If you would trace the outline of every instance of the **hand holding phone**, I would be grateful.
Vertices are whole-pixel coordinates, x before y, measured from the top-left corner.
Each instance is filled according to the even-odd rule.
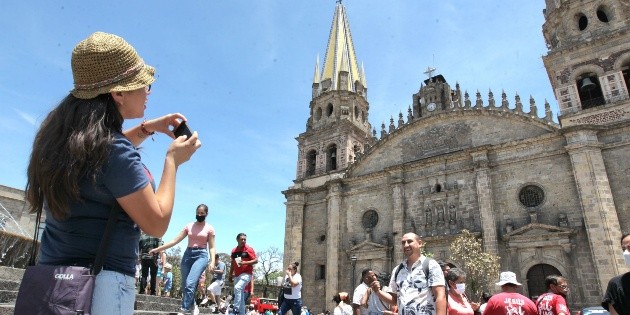
[[[187,140],[188,139],[192,136],[192,133],[186,123],[186,121],[181,121],[181,122],[179,125],[173,132],[176,138],[181,136],[183,135],[187,136]]]

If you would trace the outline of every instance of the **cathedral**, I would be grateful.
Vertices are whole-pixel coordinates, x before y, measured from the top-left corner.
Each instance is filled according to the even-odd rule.
[[[560,110],[555,121],[548,103],[538,105],[533,99],[509,98],[505,95],[470,95],[446,80],[447,75],[427,70],[428,77],[412,97],[413,104],[405,115],[375,128],[369,122],[368,89],[363,65],[358,64],[345,8],[340,2],[336,6],[323,64],[316,63],[306,129],[297,137],[298,147],[296,178],[283,193],[286,198],[284,261],[300,261],[303,280],[302,298],[316,312],[332,308],[331,296],[340,291],[352,291],[362,269],[368,267],[387,275],[403,258],[399,239],[405,232],[416,232],[426,243],[426,249],[438,259],[449,261],[449,245],[465,228],[477,235],[485,251],[500,256],[501,270],[515,271],[526,295],[532,297],[544,292],[544,276],[558,274],[567,277],[571,287],[568,302],[572,309],[598,305],[610,278],[626,271],[620,244],[621,233],[630,231],[630,52],[630,0],[545,0],[543,35],[549,51],[542,58]],[[544,118],[535,114],[541,105],[545,108]]]

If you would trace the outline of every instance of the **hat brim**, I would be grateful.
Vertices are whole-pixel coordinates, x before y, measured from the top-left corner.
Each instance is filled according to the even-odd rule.
[[[97,97],[98,95],[113,92],[132,91],[147,86],[155,81],[155,68],[146,64],[136,74],[117,82],[101,87],[93,89],[74,89],[70,91],[74,97],[82,99],[91,99]]]
[[[495,284],[495,285],[500,286],[502,286],[509,283],[514,284],[518,286],[522,286],[522,284],[515,281],[501,281],[496,283]]]

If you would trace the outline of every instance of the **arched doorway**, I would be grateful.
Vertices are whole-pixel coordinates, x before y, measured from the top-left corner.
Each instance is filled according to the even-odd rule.
[[[531,267],[527,273],[527,281],[529,296],[531,298],[538,296],[543,293],[547,291],[545,285],[545,278],[550,275],[558,275],[562,276],[559,270],[551,265],[547,264],[538,264]]]

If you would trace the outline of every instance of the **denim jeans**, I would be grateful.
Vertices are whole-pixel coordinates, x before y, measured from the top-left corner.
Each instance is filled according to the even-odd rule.
[[[91,315],[124,315],[133,314],[136,293],[135,286],[135,278],[118,272],[106,270],[102,270],[96,277],[91,310]]]
[[[236,312],[237,310],[239,315],[246,315],[245,306],[245,298],[244,289],[251,280],[252,274],[242,273],[234,279],[234,308]]]
[[[287,299],[285,298],[279,310],[278,315],[285,315],[290,308],[292,312],[292,314],[297,315],[301,314],[302,303],[302,299]]]
[[[197,249],[193,248],[187,248],[183,255],[181,263],[182,289],[182,303],[181,305],[182,309],[190,311],[193,307],[195,291],[198,285],[198,281],[203,271],[207,268],[208,262],[208,254],[205,248],[201,248]]]

